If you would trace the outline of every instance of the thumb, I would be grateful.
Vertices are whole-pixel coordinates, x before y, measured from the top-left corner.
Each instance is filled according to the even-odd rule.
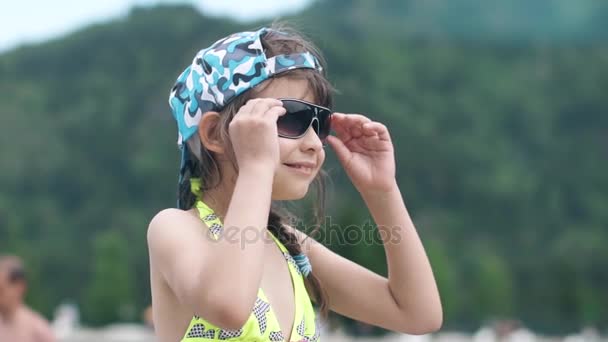
[[[330,135],[327,137],[327,141],[337,155],[339,161],[344,165],[350,157],[351,153],[350,151],[339,138],[338,138],[334,136]]]

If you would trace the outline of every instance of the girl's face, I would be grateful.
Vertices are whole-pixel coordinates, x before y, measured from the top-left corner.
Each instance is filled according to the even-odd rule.
[[[320,169],[325,159],[325,153],[320,139],[311,126],[303,137],[296,139],[291,139],[279,137],[280,156],[281,164],[275,173],[272,194],[272,200],[294,200],[303,198],[307,193],[310,184]],[[274,79],[263,87],[256,97],[265,98],[293,98],[315,103],[314,95],[310,90],[307,80],[284,77]],[[313,168],[298,168],[287,165],[299,163],[311,163]]]

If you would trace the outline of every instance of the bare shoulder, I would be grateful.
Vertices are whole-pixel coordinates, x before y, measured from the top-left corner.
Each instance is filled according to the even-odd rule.
[[[167,228],[178,226],[182,226],[183,223],[190,220],[192,215],[187,212],[186,211],[174,208],[168,208],[160,211],[152,218],[149,224],[148,229],[148,238],[152,237],[153,239],[156,235],[161,234],[167,230]]]
[[[186,211],[174,208],[169,208],[160,211],[152,218],[148,226],[147,235],[148,246],[152,250],[161,247],[172,242],[178,242],[194,232],[201,232],[201,228],[205,224],[191,213]]]
[[[165,280],[173,281],[175,279],[181,279],[178,275],[185,271],[180,269],[184,265],[188,265],[192,263],[194,259],[201,260],[210,252],[209,248],[212,240],[209,234],[209,229],[203,221],[198,217],[196,213],[173,208],[169,208],[158,212],[150,221],[147,232],[147,237],[148,249],[152,268],[165,276]]]

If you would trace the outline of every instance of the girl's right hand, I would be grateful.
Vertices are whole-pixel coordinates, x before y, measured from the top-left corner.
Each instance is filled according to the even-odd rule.
[[[238,110],[229,125],[229,132],[234,151],[239,169],[243,169],[249,167],[258,167],[264,165],[269,165],[273,171],[280,165],[279,141],[277,123],[278,117],[285,114],[286,110],[281,101],[273,98],[257,98],[250,100]]]

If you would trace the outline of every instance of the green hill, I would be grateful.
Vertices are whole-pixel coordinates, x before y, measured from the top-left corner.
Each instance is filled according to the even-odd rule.
[[[603,271],[608,268],[608,183],[607,168],[608,105],[603,94],[608,87],[608,46],[596,42],[606,34],[605,5],[587,1],[578,6],[568,1],[475,5],[469,1],[455,1],[443,8],[437,1],[322,1],[291,19],[320,45],[328,60],[330,78],[339,90],[336,110],[362,113],[388,125],[396,145],[398,182],[432,260],[444,300],[447,328],[473,328],[486,319],[516,316],[533,328],[549,332],[570,331],[588,323],[607,328],[608,280]],[[31,268],[31,303],[48,314],[60,300],[70,298],[79,302],[88,323],[103,323],[118,319],[138,319],[139,311],[150,301],[145,232],[148,221],[159,209],[174,206],[178,161],[175,126],[166,103],[170,87],[196,51],[230,32],[257,27],[204,16],[187,6],[135,8],[127,17],[87,28],[42,44],[23,47],[0,56],[0,250],[24,255]],[[328,160],[336,186],[330,198],[331,221],[349,225],[368,219],[362,203],[329,152]],[[332,245],[336,251],[385,275],[382,246]]]

